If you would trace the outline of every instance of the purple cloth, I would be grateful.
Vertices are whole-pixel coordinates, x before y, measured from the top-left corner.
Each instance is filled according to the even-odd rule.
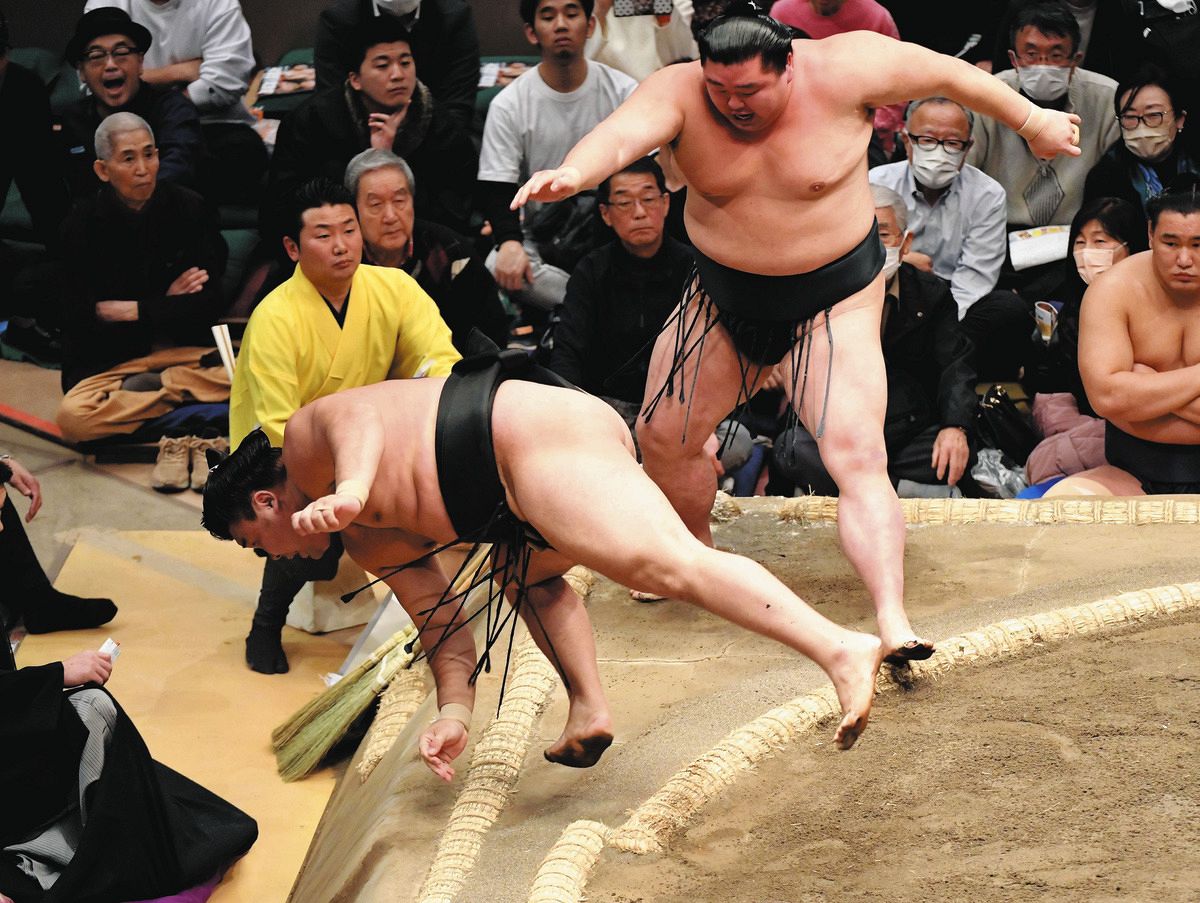
[[[131,901],[131,903],[205,903],[211,896],[223,877],[223,871],[218,873],[203,884],[170,896],[140,901]]]

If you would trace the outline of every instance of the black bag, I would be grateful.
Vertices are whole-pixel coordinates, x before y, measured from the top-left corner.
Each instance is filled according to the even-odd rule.
[[[1018,465],[1023,466],[1039,439],[1030,424],[1017,408],[1002,385],[996,384],[989,388],[979,403],[976,413],[977,432],[982,446],[999,449]]]
[[[544,263],[557,267],[569,273],[573,271],[580,259],[603,242],[603,225],[598,213],[596,196],[591,192],[584,192],[558,202],[547,204],[540,208],[528,225],[528,231],[538,250],[539,255]]]

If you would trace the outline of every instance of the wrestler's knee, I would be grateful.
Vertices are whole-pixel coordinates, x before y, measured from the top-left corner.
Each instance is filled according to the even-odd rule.
[[[829,473],[841,487],[844,480],[862,473],[887,472],[887,452],[881,428],[871,428],[857,423],[828,429],[819,441],[820,457]]]

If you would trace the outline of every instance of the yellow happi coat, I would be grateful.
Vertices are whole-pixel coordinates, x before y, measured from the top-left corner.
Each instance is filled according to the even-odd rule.
[[[323,298],[297,265],[293,276],[263,299],[250,317],[237,359],[230,399],[231,443],[235,448],[256,425],[261,425],[274,446],[282,446],[286,422],[293,413],[307,403],[342,390],[373,384],[388,379],[447,375],[460,356],[451,343],[451,334],[434,302],[409,275],[399,269],[361,265],[354,275],[344,325],[340,327]]]

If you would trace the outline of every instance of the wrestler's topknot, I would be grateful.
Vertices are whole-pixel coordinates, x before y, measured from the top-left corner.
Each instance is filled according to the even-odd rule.
[[[786,25],[762,13],[754,3],[745,1],[732,4],[723,15],[712,22],[697,38],[701,63],[711,62],[731,66],[760,56],[764,69],[780,73],[785,70],[792,47],[793,31]]]
[[[1151,232],[1156,228],[1160,215],[1164,212],[1174,212],[1186,216],[1200,214],[1200,175],[1192,173],[1181,173],[1168,180],[1166,190],[1149,200],[1145,206]]]
[[[232,524],[242,520],[254,520],[255,516],[251,503],[251,495],[259,489],[270,489],[286,479],[286,471],[281,459],[282,451],[272,446],[265,432],[256,428],[242,442],[234,452],[212,467],[205,485],[203,500],[202,526],[218,539],[232,540]]]

